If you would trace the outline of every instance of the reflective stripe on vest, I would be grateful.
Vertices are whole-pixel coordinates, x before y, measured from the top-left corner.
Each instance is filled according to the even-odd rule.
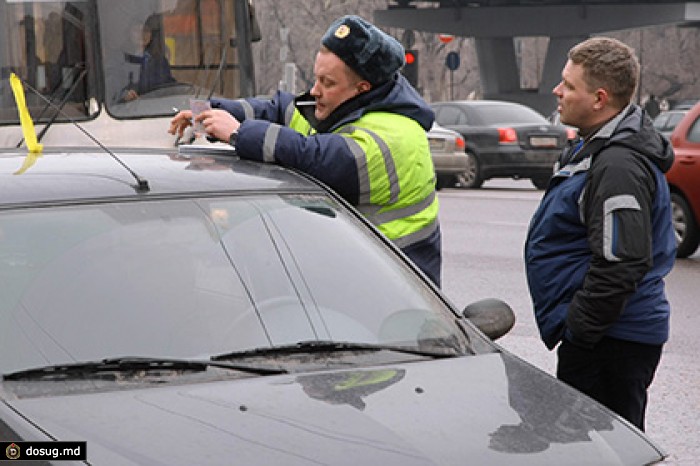
[[[341,134],[347,134],[346,143],[355,157],[358,170],[360,195],[357,209],[373,224],[397,245],[402,248],[423,240],[435,232],[438,227],[437,215],[439,208],[439,203],[434,187],[434,173],[426,142],[425,147],[427,159],[423,163],[424,170],[413,171],[402,165],[400,171],[397,163],[412,164],[421,159],[420,152],[410,153],[403,157],[395,158],[388,143],[375,131],[359,125],[350,125],[336,131]],[[394,131],[392,127],[395,123],[399,132],[407,135],[402,140],[425,137],[424,133],[417,123],[412,122],[416,129],[406,128],[405,117],[386,113],[362,116],[361,120],[373,128],[373,117],[382,119],[379,125],[384,131]],[[382,173],[376,170],[377,161],[374,162],[374,176],[385,177],[373,179],[369,158],[378,156],[373,154],[380,154],[384,169]],[[415,189],[402,189],[401,172],[420,185]],[[367,146],[362,137],[351,135],[361,133],[369,135],[374,144]],[[410,141],[401,148],[411,147],[418,151],[422,150],[420,143],[412,145]],[[386,191],[375,192],[378,186],[386,186]],[[403,184],[412,180],[404,179]],[[422,199],[413,199],[422,195]]]
[[[439,208],[439,203],[434,186],[435,177],[426,138],[425,146],[427,155],[424,167],[429,173],[424,171],[410,173],[424,185],[419,192],[402,192],[399,171],[396,164],[406,159],[394,159],[390,146],[377,132],[358,125],[351,125],[337,129],[336,133],[342,135],[356,162],[359,193],[357,209],[374,225],[400,248],[419,242],[434,233],[438,227],[437,215]],[[280,128],[272,123],[266,133],[264,141],[265,161],[274,161],[274,150]],[[308,135],[314,131],[299,112],[294,110],[289,126],[302,134]],[[380,154],[384,171],[379,178],[372,180],[369,167],[368,152]],[[375,117],[394,123],[403,131],[405,124],[405,117],[387,113]],[[367,134],[373,143],[366,147],[362,140],[351,136],[357,132]],[[413,122],[416,131],[409,130],[408,134],[414,137],[425,137],[424,132],[417,123]],[[406,196],[415,196],[421,192],[424,197],[407,204]],[[370,120],[367,124],[372,125],[371,117],[363,116],[361,120]],[[377,186],[386,185],[386,190],[377,191]],[[413,163],[414,159],[403,163]],[[407,167],[402,166],[404,174]]]
[[[389,182],[389,198],[388,203],[391,204],[398,202],[400,191],[400,187],[393,156],[389,147],[381,137],[372,131],[366,128],[362,128],[350,125],[342,128],[337,132],[348,134],[358,131],[363,131],[370,135],[374,140],[381,152]],[[369,173],[366,153],[354,139],[349,139],[348,145],[358,161],[358,173],[361,179],[366,177],[369,187]],[[370,201],[366,203],[361,201],[360,205],[369,203]],[[368,215],[372,214],[368,212],[362,212]],[[361,193],[366,192],[361,189]]]
[[[411,245],[419,242],[426,239],[436,231],[439,225],[438,219],[436,217],[430,224],[415,232],[392,240],[395,245],[400,248],[404,248]]]

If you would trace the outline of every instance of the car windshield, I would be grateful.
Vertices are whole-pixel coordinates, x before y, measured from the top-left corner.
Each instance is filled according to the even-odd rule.
[[[322,195],[262,195],[42,207],[1,211],[0,217],[0,373],[6,374],[30,368],[125,356],[163,358],[202,359],[231,352],[288,345],[315,340],[402,346],[428,352],[433,345],[455,344],[461,352],[469,345],[463,329],[455,325],[455,314],[397,257],[386,253],[385,244],[356,225],[359,220]]]

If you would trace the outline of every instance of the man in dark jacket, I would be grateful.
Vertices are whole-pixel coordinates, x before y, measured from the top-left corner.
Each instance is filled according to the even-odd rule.
[[[404,62],[404,50],[397,41],[360,17],[346,16],[335,21],[324,35],[314,64],[315,84],[309,92],[296,97],[288,93],[277,92],[272,99],[212,100],[212,109],[197,116],[209,136],[233,144],[241,158],[276,163],[301,170],[321,180],[358,208],[375,226],[398,246],[436,285],[440,285],[441,263],[441,238],[438,220],[439,205],[435,190],[435,176],[426,134],[435,118],[433,112],[398,71]],[[190,124],[191,112],[183,111],[173,118],[169,132],[182,135],[184,128]]]
[[[674,264],[675,238],[671,220],[670,194],[663,173],[671,167],[674,155],[668,142],[658,134],[639,106],[630,103],[638,82],[639,64],[631,49],[616,39],[592,38],[570,49],[560,83],[554,88],[562,123],[578,128],[581,138],[564,150],[549,187],[531,221],[525,247],[527,278],[541,337],[551,350],[559,343],[557,373],[559,378],[601,402],[643,430],[648,390],[659,362],[663,344],[668,340],[670,307],[665,295],[664,279]]]

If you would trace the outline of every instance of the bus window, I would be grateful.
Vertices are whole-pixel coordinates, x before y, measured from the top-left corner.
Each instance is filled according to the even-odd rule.
[[[175,144],[176,139],[166,131],[169,120],[179,109],[188,108],[190,99],[215,97],[236,98],[255,95],[251,40],[259,36],[249,0],[90,0],[64,1],[40,0],[0,0],[0,147],[21,147],[23,140],[16,106],[9,80],[10,72],[18,75],[24,83],[26,100],[40,142],[50,145],[79,145],[89,139],[86,132],[105,144],[123,146],[134,144],[160,147]],[[70,120],[80,121],[85,133],[75,126],[59,125]]]
[[[32,1],[14,2],[0,0],[0,27],[3,37],[0,46],[0,123],[18,123],[18,115],[7,77],[13,72],[25,82],[27,107],[36,122],[67,121],[66,115],[72,119],[81,120],[88,118],[99,109],[94,105],[89,104],[96,99],[95,51],[93,46],[96,42],[93,29],[86,23],[91,14],[89,1],[68,2]],[[51,101],[55,108],[45,101]]]
[[[185,0],[123,1],[100,3],[101,29],[105,70],[105,100],[109,113],[117,118],[139,118],[172,115],[175,109],[186,108],[191,97],[207,98],[213,95],[234,98],[241,96],[241,79],[237,48],[232,46],[236,41],[236,2],[221,0]]]

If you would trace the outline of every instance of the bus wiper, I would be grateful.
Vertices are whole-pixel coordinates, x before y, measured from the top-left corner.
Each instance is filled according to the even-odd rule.
[[[75,69],[78,69],[82,68],[82,70],[76,79],[74,79],[72,85],[67,91],[65,90],[62,98],[55,110],[56,110],[37,136],[37,141],[40,141],[62,112],[66,104],[84,78],[87,74],[87,69],[84,63],[75,64]],[[48,108],[53,105],[54,96],[49,97],[41,111],[35,119],[38,123],[39,122]],[[16,148],[20,148],[24,141],[23,137],[16,146]],[[61,86],[62,82],[58,84]]]
[[[334,341],[324,340],[311,340],[299,342],[291,345],[276,346],[251,350],[230,352],[210,357],[212,361],[234,360],[260,356],[271,357],[279,355],[343,352],[351,351],[364,352],[372,352],[389,351],[415,355],[432,358],[447,358],[456,356],[460,354],[456,348],[448,346],[439,346],[429,349],[406,346]]]
[[[208,360],[196,360],[136,357],[120,357],[93,361],[68,364],[61,364],[23,370],[3,375],[3,380],[8,381],[39,379],[65,380],[81,376],[113,372],[162,371],[178,371],[201,372],[205,371],[210,367],[215,367],[250,373],[258,375],[270,375],[288,373],[283,369],[272,367],[259,367],[226,363],[219,363]]]

